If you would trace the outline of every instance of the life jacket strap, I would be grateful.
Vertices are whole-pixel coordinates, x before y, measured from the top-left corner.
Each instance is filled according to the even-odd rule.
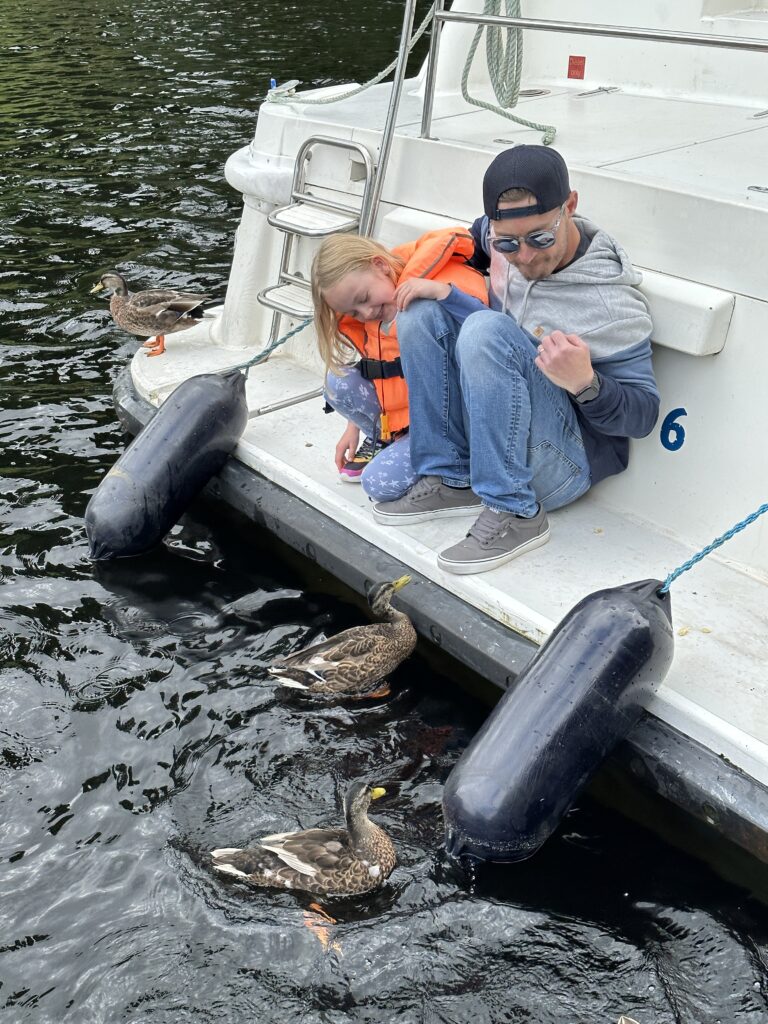
[[[362,358],[358,364],[358,368],[362,377],[367,380],[386,379],[397,377],[404,377],[400,356],[393,360],[382,360],[366,358]]]

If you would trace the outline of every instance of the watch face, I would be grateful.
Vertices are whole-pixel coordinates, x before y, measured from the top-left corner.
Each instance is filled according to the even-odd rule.
[[[599,395],[600,388],[600,381],[595,372],[592,383],[580,392],[574,396],[576,402],[580,404],[590,401]]]

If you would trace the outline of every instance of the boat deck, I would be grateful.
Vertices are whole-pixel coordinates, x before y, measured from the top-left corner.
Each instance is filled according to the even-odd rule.
[[[251,419],[235,454],[238,459],[289,492],[478,609],[540,644],[567,610],[589,592],[639,579],[660,578],[690,557],[694,549],[646,523],[605,507],[597,491],[551,515],[551,540],[547,545],[492,572],[474,576],[450,576],[437,567],[435,553],[460,537],[470,520],[455,520],[404,528],[384,527],[375,522],[361,487],[341,481],[332,462],[332,451],[343,427],[339,416],[323,414],[320,398]],[[649,710],[768,785],[768,585],[713,554],[675,582],[671,591],[677,651],[669,676]],[[243,360],[242,355],[212,346],[194,329],[181,337],[168,339],[166,356],[149,360],[141,350],[134,359],[133,378],[138,391],[156,404],[190,374],[222,369]],[[321,375],[278,353],[266,363],[251,369],[247,389],[250,409],[289,394],[300,394],[321,384]]]
[[[581,83],[558,87],[526,80],[526,89],[546,91],[546,95],[520,98],[512,113],[534,122],[557,127],[555,146],[566,154],[571,165],[633,170],[665,182],[697,180],[706,193],[729,199],[744,199],[742,180],[768,185],[765,164],[761,157],[768,145],[768,122],[763,103],[724,103],[633,93],[619,89],[602,91],[586,87]],[[541,141],[534,131],[487,110],[468,105],[459,94],[438,94],[435,99],[431,136],[441,140],[496,147]],[[373,131],[383,130],[389,86],[378,86],[332,105],[303,104],[299,95],[294,103],[266,104],[269,111],[275,106],[289,108],[293,117],[300,109],[302,117],[328,124],[362,126]],[[420,137],[422,100],[417,88],[403,94],[397,118],[398,135]],[[712,154],[727,146],[732,155],[736,146],[743,175],[718,174],[717,160],[713,165]],[[497,102],[489,87],[471,88],[471,94],[486,102]],[[315,98],[343,90],[336,87],[304,94]],[[627,130],[637,124],[638,130]]]
[[[546,91],[546,96],[522,97],[512,112],[530,121],[557,127],[555,145],[572,167],[607,169],[647,180],[663,187],[677,187],[709,197],[736,202],[749,202],[768,210],[768,194],[747,191],[748,185],[768,186],[765,154],[768,148],[768,120],[764,103],[719,102],[634,93],[620,89],[601,91],[584,87],[583,82],[560,87],[526,80],[526,89]],[[490,111],[468,105],[459,94],[436,94],[430,136],[443,142],[455,142],[467,147],[495,150],[522,143],[540,142],[540,134]],[[334,87],[297,95],[293,102],[266,103],[262,109],[270,115],[283,111],[290,120],[299,117],[302,122],[382,132],[390,87],[382,84],[334,104],[317,105],[302,102],[302,98],[320,98],[349,88]],[[416,81],[407,82],[397,115],[397,135],[408,138],[420,137],[422,100]],[[489,87],[471,88],[471,94],[486,102],[497,102]]]

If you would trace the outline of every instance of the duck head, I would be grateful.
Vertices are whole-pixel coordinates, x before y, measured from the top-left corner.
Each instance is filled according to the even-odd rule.
[[[127,297],[129,293],[128,287],[124,278],[116,272],[107,272],[101,276],[100,280],[90,291],[91,294],[97,293],[105,289],[110,290],[122,297]]]
[[[344,802],[344,812],[347,822],[353,822],[365,816],[371,802],[385,795],[386,791],[383,787],[371,786],[367,782],[357,781],[350,786],[345,795]]]
[[[367,599],[371,608],[375,615],[384,616],[389,609],[392,595],[412,581],[410,575],[405,575],[391,582],[380,582],[372,584],[368,589],[366,593]]]

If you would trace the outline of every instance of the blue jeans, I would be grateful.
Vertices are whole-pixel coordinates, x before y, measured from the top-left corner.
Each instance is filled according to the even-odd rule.
[[[381,408],[374,384],[362,377],[359,371],[353,367],[343,374],[336,375],[329,371],[326,378],[325,398],[330,405],[346,419],[352,422],[368,437],[378,436]],[[360,481],[366,494],[374,501],[391,501],[403,496],[406,492],[419,478],[411,463],[409,434],[400,437],[374,457],[363,471]]]
[[[470,486],[487,507],[533,517],[539,502],[548,511],[568,504],[586,492],[590,485],[590,471],[575,410],[566,392],[549,381],[535,364],[536,342],[510,315],[488,310],[472,313],[461,326],[434,300],[417,300],[397,316],[397,325],[402,361],[409,389],[411,428],[411,460],[417,474],[439,476],[447,486]]]

